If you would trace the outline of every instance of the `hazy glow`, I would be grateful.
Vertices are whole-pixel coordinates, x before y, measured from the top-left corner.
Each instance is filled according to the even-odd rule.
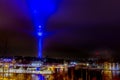
[[[42,44],[43,40],[42,42],[44,35],[43,37],[45,30],[46,22],[49,16],[54,12],[55,12],[56,8],[56,4],[59,3],[60,0],[27,0],[27,2],[28,2],[31,13],[33,20],[33,24],[34,22],[35,29],[34,33],[37,34],[34,36],[37,36],[38,40],[38,57],[42,58],[40,57],[42,57]]]
[[[38,32],[38,36],[42,36],[42,32]]]
[[[40,25],[37,27],[41,28],[43,26]]]

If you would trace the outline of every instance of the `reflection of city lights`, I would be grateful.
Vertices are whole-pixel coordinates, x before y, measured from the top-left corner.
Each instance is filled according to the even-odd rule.
[[[11,73],[23,74],[22,76],[25,74],[23,73],[31,74],[30,76],[32,79],[27,79],[30,80],[34,79],[32,80],[39,80],[35,78],[38,77],[39,74],[42,74],[42,76],[45,75],[43,76],[50,75],[46,77],[47,78],[49,78],[49,76],[54,73],[55,67],[59,73],[58,75],[60,74],[61,76],[66,69],[66,72],[68,68],[63,64],[57,65],[44,65],[44,68],[42,65],[39,71],[39,68],[37,69],[36,65],[40,64],[44,64],[40,61],[34,61],[30,64],[32,64],[35,66],[28,65],[26,64],[25,66],[22,64],[16,66],[19,67],[18,66],[21,68],[15,68],[17,69],[10,68],[9,65],[11,64],[6,63],[4,64],[4,70],[5,69],[4,73],[6,74],[3,74],[7,77],[13,76]],[[114,80],[113,77],[114,79],[114,75],[116,78],[116,74],[118,76],[120,73],[120,72],[116,70],[119,70],[119,63],[111,63],[107,62],[103,64],[104,66],[103,71],[102,69],[102,73],[103,74],[99,73],[103,76],[104,80]],[[81,64],[87,66],[92,65],[88,63],[83,63],[85,64]],[[0,68],[0,72],[2,73],[3,72],[3,68]],[[14,80],[15,79],[10,79],[10,80]],[[78,67],[79,69],[79,65],[77,65]],[[9,66],[8,67],[5,67],[5,66]],[[28,68],[23,68],[25,67],[28,66],[26,67]],[[27,67],[29,66],[31,66],[31,67]],[[95,69],[97,68],[98,69],[96,66]],[[41,80],[43,78],[39,79]],[[9,73],[10,75],[7,74]],[[18,78],[16,79],[17,80],[18,80]],[[120,80],[120,79],[116,79],[119,80]],[[95,63],[94,65],[96,65]],[[84,69],[86,69],[85,67]],[[76,68],[75,70],[77,70]],[[0,78],[2,80],[4,79],[2,79]],[[6,80],[8,80],[7,78]],[[20,80],[22,80],[21,78]],[[51,80],[53,80],[52,78]],[[2,74],[1,75],[2,77]]]
[[[8,67],[8,65],[5,65],[5,67]]]
[[[52,71],[46,71],[48,70],[44,71],[40,71],[40,74],[52,74]]]
[[[106,80],[112,80],[113,77],[118,75],[119,73],[118,69],[119,71],[119,64],[117,63],[104,63],[104,71],[102,72],[104,72],[103,76],[108,76],[103,78]],[[115,79],[118,80],[120,79]]]
[[[119,70],[119,64],[118,63],[114,64],[116,63],[113,63],[111,69],[114,70]]]
[[[33,77],[36,75],[34,74],[30,75]]]

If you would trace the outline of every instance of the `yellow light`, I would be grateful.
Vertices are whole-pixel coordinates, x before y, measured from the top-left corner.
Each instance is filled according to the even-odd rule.
[[[5,67],[8,67],[8,65],[5,65]]]

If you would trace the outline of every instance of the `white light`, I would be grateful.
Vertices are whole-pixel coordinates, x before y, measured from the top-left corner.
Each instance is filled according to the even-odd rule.
[[[75,65],[78,63],[74,62],[69,63]]]
[[[42,32],[38,32],[38,36],[42,36]]]
[[[89,66],[89,63],[85,64],[88,66]]]
[[[35,66],[41,66],[43,64],[39,63],[33,63],[30,65]]]
[[[40,28],[41,28],[41,25],[37,26]]]

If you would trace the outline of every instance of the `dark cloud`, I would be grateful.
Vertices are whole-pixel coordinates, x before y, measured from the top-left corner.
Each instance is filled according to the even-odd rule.
[[[61,51],[61,55],[63,55],[66,53],[70,55],[70,54],[82,56],[89,56],[89,54],[87,54],[100,48],[110,49],[117,54],[119,50],[120,42],[119,43],[120,37],[119,39],[120,34],[119,29],[120,31],[119,25],[120,27],[120,22],[119,24],[120,18],[120,4],[119,6],[120,1],[118,0],[112,1],[114,0],[96,0],[98,1],[94,0],[64,0],[57,12],[49,19],[48,27],[48,31],[54,31],[56,32],[53,37],[49,39],[48,37],[47,41],[48,39],[48,45],[45,50],[46,50],[47,54],[50,55],[49,52],[57,52]],[[67,50],[69,51],[66,51]],[[63,54],[62,53],[63,51]]]
[[[11,56],[15,55],[24,56],[35,56],[37,52],[36,47],[36,39],[33,37],[32,32],[33,34],[33,29],[31,21],[31,18],[28,10],[26,5],[22,1],[16,0],[18,1],[14,0],[9,1],[7,0],[0,0],[0,55],[3,56]]]

